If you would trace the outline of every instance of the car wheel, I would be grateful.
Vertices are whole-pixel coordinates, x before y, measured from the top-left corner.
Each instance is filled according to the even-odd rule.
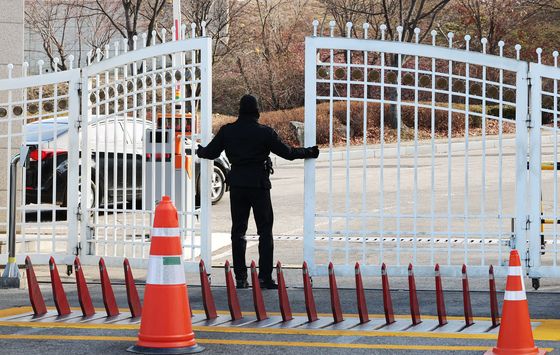
[[[221,200],[224,194],[226,189],[225,176],[224,172],[219,167],[215,166],[214,167],[211,180],[211,194],[212,204],[215,204]]]

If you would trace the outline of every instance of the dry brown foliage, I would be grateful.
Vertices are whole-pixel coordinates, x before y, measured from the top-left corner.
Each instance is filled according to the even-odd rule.
[[[376,103],[368,104],[365,117],[362,103],[351,103],[348,111],[347,102],[334,102],[332,112],[332,145],[338,145],[345,144],[348,131],[350,131],[350,143],[355,144],[363,143],[364,133],[364,118],[366,122],[366,135],[367,143],[375,144],[380,142],[381,126],[381,118],[380,105]],[[413,106],[403,105],[399,107],[403,125],[401,129],[401,140],[414,140],[415,117],[417,117],[418,133],[418,139],[430,139],[432,135],[432,108],[418,108],[416,112]],[[294,145],[298,145],[296,133],[290,121],[304,122],[304,107],[294,109],[266,112],[262,113],[259,122],[275,129],[285,142]],[[453,112],[450,116],[447,108],[440,107],[433,110],[434,114],[433,123],[435,138],[444,138],[450,136],[456,138],[465,136],[465,129],[466,115],[462,112]],[[331,122],[330,109],[330,102],[318,104],[316,114],[316,138],[317,144],[322,146],[329,145],[330,139],[329,135]],[[469,136],[482,136],[482,121],[480,117],[470,115],[468,128]],[[215,133],[224,124],[232,122],[237,118],[233,116],[215,115],[213,123]],[[489,116],[486,120],[486,135],[495,135],[499,133],[499,122]],[[396,142],[398,137],[397,130],[389,128],[385,124],[384,131],[385,142]],[[516,132],[514,124],[503,121],[502,133],[507,134]],[[390,113],[389,106],[385,105],[384,117],[388,117]],[[471,107],[471,111],[480,113],[480,108]],[[451,133],[449,129],[449,123],[451,119]],[[456,110],[465,109],[458,106]],[[349,128],[345,123],[349,121]]]

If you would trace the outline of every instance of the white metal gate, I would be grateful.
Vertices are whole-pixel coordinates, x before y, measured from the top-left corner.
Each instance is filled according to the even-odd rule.
[[[416,43],[401,42],[402,28],[398,28],[398,40],[385,40],[385,26],[380,26],[381,40],[368,39],[369,24],[363,25],[364,39],[351,38],[352,24],[347,24],[347,37],[334,37],[335,22],[330,23],[330,37],[320,37],[314,22],[314,36],[306,39],[305,136],[306,147],[321,142],[329,145],[319,161],[308,160],[305,164],[305,237],[304,256],[314,274],[326,274],[329,260],[337,264],[337,273],[353,274],[355,261],[359,261],[363,272],[378,274],[381,263],[388,263],[390,273],[406,276],[408,264],[413,262],[417,275],[433,275],[433,264],[439,263],[443,274],[458,275],[461,269],[458,265],[467,264],[471,275],[487,275],[489,265],[494,264],[497,274],[505,274],[504,266],[511,246],[519,249],[523,259],[527,261],[527,169],[528,135],[527,115],[528,95],[528,63],[503,56],[503,42],[498,56],[485,54],[486,40],[482,40],[483,53],[469,51],[470,35],[454,44],[453,34],[438,39],[434,30],[431,34],[432,45],[419,44],[420,30],[416,30]],[[317,137],[318,132],[328,132],[328,137]],[[339,148],[335,146],[337,136],[343,143]],[[472,130],[478,131],[479,139],[471,136]]]
[[[71,55],[68,59],[70,70],[45,74],[44,61],[39,61],[36,68],[30,68],[26,62],[20,67],[8,66],[8,79],[0,80],[0,137],[2,153],[0,159],[3,167],[1,194],[2,207],[0,213],[0,246],[2,250],[0,262],[5,263],[8,258],[8,238],[9,220],[11,213],[15,211],[16,252],[20,255],[30,255],[39,263],[46,263],[51,255],[61,261],[71,263],[70,255],[74,253],[78,238],[77,205],[76,201],[69,199],[67,203],[52,204],[51,201],[64,201],[68,191],[59,171],[64,168],[64,176],[70,181],[77,181],[78,150],[68,150],[68,142],[77,147],[77,131],[67,128],[75,126],[79,113],[79,97],[76,95],[80,79],[80,69],[72,69],[73,59]],[[17,178],[15,182],[15,205],[10,204],[10,168],[14,168]],[[38,76],[28,76],[29,70],[38,70]],[[64,135],[65,144],[56,138]],[[27,146],[29,150],[19,149]],[[25,169],[20,168],[25,162]]]
[[[134,38],[134,51],[127,51],[127,40],[92,54],[87,67],[62,72],[15,79],[0,80],[1,99],[0,116],[4,117],[2,137],[6,168],[21,146],[32,146],[31,141],[36,138],[30,163],[36,168],[31,172],[29,165],[23,169],[23,181],[18,181],[18,218],[17,245],[18,261],[25,255],[32,255],[34,262],[45,263],[52,254],[59,263],[71,264],[74,255],[79,255],[84,263],[96,263],[102,255],[108,264],[121,265],[123,257],[128,257],[132,265],[146,266],[150,242],[149,236],[155,205],[163,194],[169,194],[178,209],[185,261],[188,269],[194,269],[199,258],[211,263],[210,226],[211,201],[209,184],[213,163],[206,160],[198,161],[193,153],[198,143],[209,143],[212,128],[211,105],[211,38],[194,36],[197,28],[193,25],[187,34],[182,26],[182,40],[166,42],[166,30],[162,31],[163,44],[147,46],[146,35]],[[3,226],[7,229],[8,199],[6,192],[2,218]],[[48,181],[50,198],[41,197],[41,184]],[[30,223],[25,215],[29,209],[39,217],[37,222]],[[39,192],[35,200],[29,201],[31,187]],[[2,249],[3,262],[6,257],[5,245]],[[38,181],[29,183],[29,175]],[[45,160],[52,161],[46,170]]]

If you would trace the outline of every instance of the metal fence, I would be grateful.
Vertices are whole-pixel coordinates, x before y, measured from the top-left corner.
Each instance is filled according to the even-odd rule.
[[[202,23],[203,37],[196,37],[194,24],[188,33],[183,25],[181,39],[166,41],[166,30],[162,31],[163,44],[146,43],[146,35],[133,38],[134,50],[128,51],[127,40],[90,54],[87,67],[46,74],[41,73],[44,63],[39,62],[39,75],[27,77],[25,64],[21,78],[0,80],[0,118],[2,145],[2,164],[8,169],[13,158],[19,154],[24,168],[18,167],[16,213],[17,255],[32,255],[36,262],[45,263],[52,254],[58,262],[71,264],[74,255],[79,255],[84,263],[97,263],[99,255],[109,264],[122,264],[122,257],[128,257],[133,265],[145,266],[149,252],[151,224],[156,203],[164,193],[170,195],[178,210],[181,235],[187,268],[195,268],[194,261],[201,258],[210,263],[210,214],[211,205],[209,185],[213,162],[198,161],[193,153],[198,142],[207,143],[211,136],[211,40],[204,36],[205,29]],[[5,177],[3,184],[0,226],[6,232],[9,210],[8,194],[10,179]],[[3,248],[0,261],[6,262],[6,254]],[[2,233],[0,241],[5,243],[7,235]]]
[[[443,274],[460,275],[460,264],[467,264],[471,275],[487,275],[489,265],[493,264],[497,273],[505,275],[506,262],[511,248],[518,249],[532,277],[552,275],[551,269],[535,268],[542,259],[540,233],[540,145],[541,129],[538,110],[529,118],[529,63],[519,60],[520,46],[515,47],[516,59],[504,57],[504,42],[499,43],[499,55],[486,54],[486,39],[481,39],[482,52],[470,51],[471,36],[456,41],[452,32],[445,38],[432,31],[429,44],[419,43],[420,29],[415,29],[416,41],[406,43],[401,41],[403,28],[397,28],[398,39],[386,40],[385,26],[380,27],[381,39],[368,39],[368,23],[363,26],[363,38],[351,38],[352,24],[348,23],[346,37],[335,37],[335,22],[330,22],[330,35],[322,37],[315,21],[314,36],[306,39],[305,144],[327,143],[327,164],[310,160],[305,162],[305,199],[304,256],[314,274],[326,274],[328,261],[333,261],[340,273],[353,274],[355,261],[361,262],[362,272],[378,274],[381,263],[388,263],[390,273],[406,276],[409,263],[414,263],[416,274],[433,275],[433,264],[439,263]],[[556,273],[557,234],[547,239],[547,256],[551,253]],[[532,83],[533,111],[540,93],[539,84]],[[528,157],[531,168],[530,191],[528,185]],[[333,157],[342,152],[346,156],[341,162]],[[556,218],[555,208],[545,217]],[[548,128],[554,131],[552,141],[557,142],[556,128]],[[337,139],[343,142],[341,147],[335,147]],[[552,195],[557,196],[556,179]]]

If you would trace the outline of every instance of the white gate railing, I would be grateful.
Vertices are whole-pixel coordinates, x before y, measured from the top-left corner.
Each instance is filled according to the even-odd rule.
[[[459,275],[461,263],[467,264],[471,275],[487,275],[489,265],[493,264],[497,273],[505,274],[504,263],[511,247],[517,248],[527,263],[527,224],[528,82],[528,63],[502,56],[503,41],[500,45],[500,56],[486,54],[483,40],[483,53],[469,51],[470,35],[459,44],[466,50],[453,49],[453,33],[445,39],[446,47],[436,46],[436,32],[432,31],[432,45],[419,44],[420,31],[416,30],[416,43],[385,40],[385,27],[381,26],[381,40],[367,39],[368,25],[364,25],[364,39],[351,38],[352,24],[347,24],[347,37],[334,37],[334,21],[330,25],[330,37],[318,37],[316,21],[313,36],[306,39],[305,146],[323,143],[328,144],[324,160],[305,162],[305,197],[304,256],[314,274],[326,274],[328,261],[334,261],[339,273],[354,274],[354,262],[359,261],[363,272],[378,274],[381,263],[388,263],[391,274],[406,275],[409,262],[414,264],[417,275],[433,275],[433,264],[439,263],[443,274]],[[317,132],[329,131],[323,141],[317,142]],[[342,150],[345,159],[335,162],[336,150]],[[479,138],[470,137],[473,130],[478,131]],[[338,136],[343,147],[334,147]],[[511,220],[516,223],[512,233]]]
[[[122,257],[128,257],[132,265],[146,266],[150,243],[149,236],[156,202],[165,194],[170,195],[178,210],[186,269],[195,269],[199,257],[211,264],[210,225],[211,202],[209,184],[213,163],[206,160],[198,161],[193,153],[198,143],[207,144],[211,137],[212,122],[211,109],[211,38],[195,36],[195,26],[188,35],[183,25],[182,40],[165,43],[166,31],[162,31],[163,44],[147,46],[145,35],[134,39],[134,51],[127,51],[127,41],[91,55],[88,67],[60,72],[20,78],[0,80],[0,119],[3,156],[2,164],[7,168],[22,146],[34,151],[20,150],[30,160],[24,169],[19,168],[17,212],[17,254],[20,262],[24,255],[32,255],[35,263],[45,263],[52,254],[59,263],[71,264],[74,256],[78,254],[86,265],[96,263],[102,255],[108,265],[122,265]],[[9,178],[6,174],[0,212],[0,243],[7,240]],[[0,263],[7,260],[7,246],[2,246]],[[37,221],[29,222],[31,213]]]

